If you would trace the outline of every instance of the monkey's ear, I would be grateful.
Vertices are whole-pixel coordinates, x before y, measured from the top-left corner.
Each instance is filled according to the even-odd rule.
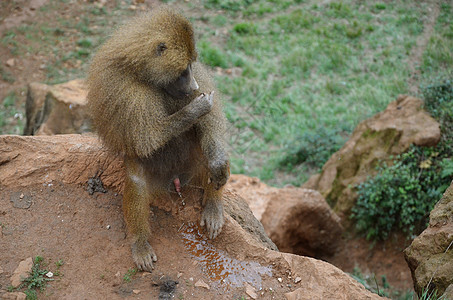
[[[163,52],[167,49],[167,45],[166,47],[165,43],[161,42],[157,47],[156,51],[158,56],[161,56]]]

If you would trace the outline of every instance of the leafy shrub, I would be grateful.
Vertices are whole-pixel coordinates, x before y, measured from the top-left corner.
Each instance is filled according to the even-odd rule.
[[[408,153],[400,154],[393,162],[392,166],[383,165],[378,168],[378,173],[374,178],[370,178],[358,186],[358,197],[356,205],[352,210],[352,218],[356,220],[356,226],[359,231],[366,233],[367,239],[386,239],[391,231],[400,230],[409,235],[419,233],[426,225],[428,215],[434,205],[441,197],[443,191],[440,187],[441,179],[439,175],[439,166],[433,165],[434,158],[438,154],[430,149],[425,149],[413,146]]]
[[[399,230],[409,235],[417,234],[425,228],[429,214],[435,204],[440,198],[453,179],[453,151],[451,146],[453,142],[453,80],[441,80],[436,83],[422,88],[425,100],[425,108],[440,122],[442,135],[439,144],[431,148],[412,146],[408,152],[397,156],[392,165],[381,165],[378,169],[378,174],[373,178],[369,178],[357,187],[358,199],[351,216],[356,222],[356,226],[358,230],[365,233],[368,239],[386,239],[391,231]]]

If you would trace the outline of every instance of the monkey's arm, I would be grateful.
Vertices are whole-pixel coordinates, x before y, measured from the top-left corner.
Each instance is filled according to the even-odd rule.
[[[226,122],[220,104],[217,99],[214,104],[213,108],[210,113],[202,117],[196,126],[199,134],[203,153],[207,160],[208,166],[210,173],[211,179],[214,185],[215,189],[219,189],[227,182],[230,173],[229,168],[229,158],[227,153],[225,150],[225,134],[226,130],[225,126]]]
[[[203,94],[196,98],[180,110],[170,115],[166,115],[162,109],[152,111],[148,111],[147,115],[141,114],[138,112],[131,116],[132,121],[137,114],[141,119],[138,123],[142,125],[141,128],[136,128],[139,130],[139,134],[135,138],[134,143],[137,155],[144,157],[148,156],[154,151],[164,146],[172,139],[180,135],[192,127],[199,119],[210,111],[212,107],[212,97]],[[146,147],[142,149],[144,145]]]
[[[165,145],[170,140],[191,128],[200,118],[212,109],[212,97],[202,95],[196,98],[184,107],[172,115],[168,115],[164,108],[164,99],[162,92],[150,89],[138,82],[122,80],[124,81],[116,81],[117,85],[110,91],[103,90],[102,86],[98,89],[90,89],[92,94],[89,102],[94,124],[99,134],[111,149],[124,153],[129,156],[146,158]]]

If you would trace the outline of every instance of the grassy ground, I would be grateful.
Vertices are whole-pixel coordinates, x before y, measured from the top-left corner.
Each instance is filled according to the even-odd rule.
[[[228,9],[225,25],[228,29],[228,34],[223,45],[202,50],[221,54],[202,57],[207,64],[223,67],[241,67],[242,77],[221,76],[217,78],[220,89],[229,98],[226,107],[227,116],[232,124],[233,142],[233,171],[251,174],[275,184],[290,182],[298,185],[307,179],[307,175],[319,168],[332,153],[342,145],[344,137],[348,135],[359,122],[382,110],[400,94],[407,93],[411,64],[419,64],[409,60],[417,39],[422,33],[431,8],[424,2],[403,1],[382,3],[358,1],[326,2],[320,4],[316,1],[252,1],[236,1],[204,0],[205,8]],[[451,50],[452,41],[451,8],[445,1],[441,8],[441,15],[424,54],[421,66],[422,78],[429,78],[444,69],[452,67]],[[201,40],[208,41],[212,36],[207,32]],[[293,176],[280,176],[278,169]],[[220,18],[215,15],[209,23],[215,23]]]
[[[348,135],[359,122],[382,110],[399,94],[408,93],[411,70],[418,68],[420,75],[414,83],[418,84],[453,67],[453,13],[450,1],[439,1],[440,12],[432,34],[420,61],[411,61],[411,56],[434,6],[423,1],[376,2],[372,1],[256,0],[203,0],[187,2],[176,0],[169,3],[182,8],[195,24],[201,61],[215,68],[217,85],[225,97],[225,111],[230,122],[232,172],[257,176],[271,184],[282,185],[286,183],[301,184],[325,162],[333,151],[339,149]],[[0,45],[7,48],[14,57],[21,59],[30,56],[45,57],[41,67],[45,75],[44,81],[54,83],[85,76],[86,68],[92,54],[117,24],[136,12],[141,6],[129,1],[112,1],[103,6],[98,3],[82,2],[75,7],[66,1],[50,0],[48,4],[40,8],[36,15],[40,17],[40,23],[24,24],[6,31],[1,37]],[[21,124],[16,115],[22,108],[19,100],[11,102],[11,98],[21,93],[18,88],[5,98],[0,116],[3,133],[20,131]],[[0,72],[4,82],[14,82],[14,77],[3,67]],[[54,13],[65,8],[72,9],[72,14]],[[13,122],[16,127],[6,127]]]

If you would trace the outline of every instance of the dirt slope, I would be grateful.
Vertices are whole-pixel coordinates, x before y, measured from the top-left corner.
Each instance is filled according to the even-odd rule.
[[[249,297],[263,299],[380,299],[377,295],[366,291],[364,287],[336,267],[315,259],[269,250],[273,247],[257,232],[256,227],[245,217],[252,212],[238,213],[240,197],[227,191],[223,197],[228,206],[237,208],[232,212],[225,214],[225,224],[221,234],[213,241],[207,240],[197,224],[200,216],[200,200],[198,190],[183,189],[184,201],[176,196],[162,199],[153,204],[150,220],[152,231],[151,242],[159,258],[153,273],[140,273],[130,276],[130,283],[124,276],[135,265],[132,261],[121,210],[121,195],[114,192],[122,189],[121,165],[101,174],[100,166],[108,169],[116,160],[103,149],[96,137],[76,135],[34,137],[0,136],[0,219],[2,231],[0,235],[0,270],[0,298],[5,295],[12,274],[19,263],[29,257],[41,256],[51,263],[47,266],[52,270],[59,259],[64,261],[60,275],[39,295],[42,299],[170,299],[171,295],[181,299],[240,299]],[[109,192],[90,195],[87,190],[88,170],[101,176]],[[32,144],[35,151],[25,151]],[[72,172],[66,167],[70,161]]]

